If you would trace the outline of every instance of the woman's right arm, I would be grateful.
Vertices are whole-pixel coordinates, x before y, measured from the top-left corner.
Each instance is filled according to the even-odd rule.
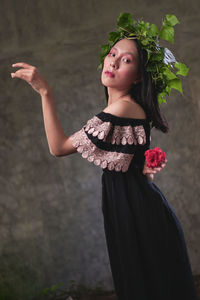
[[[42,93],[41,92],[42,107],[44,123],[45,130],[49,147],[50,151],[51,154],[55,156],[63,156],[71,154],[75,152],[76,152],[76,148],[74,148],[71,142],[67,136],[65,134],[60,124],[56,111],[54,99],[51,89],[52,88],[49,88]]]
[[[32,86],[33,89],[41,95],[42,107],[44,123],[45,130],[50,152],[53,156],[63,156],[71,154],[77,152],[76,148],[73,147],[72,143],[69,138],[65,134],[60,124],[56,111],[53,94],[51,89],[46,80],[42,77],[37,68],[28,64],[22,62],[11,65],[14,67],[21,67],[23,68],[18,70],[14,73],[10,73],[12,78],[19,78],[23,79]]]

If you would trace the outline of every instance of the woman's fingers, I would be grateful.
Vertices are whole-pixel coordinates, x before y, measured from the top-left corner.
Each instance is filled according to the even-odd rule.
[[[156,173],[156,171],[154,169],[148,168],[146,165],[143,170],[143,174],[147,174]]]
[[[159,168],[154,168],[155,171],[161,171],[162,168],[158,167]]]
[[[12,78],[19,78],[25,80],[27,83],[32,84],[34,79],[34,72],[32,70],[28,69],[21,69],[17,70],[15,73],[11,73]]]
[[[157,171],[153,169],[148,168],[146,171],[146,173],[150,173],[148,174],[153,173],[155,173],[153,174],[157,173]]]
[[[23,62],[20,62],[12,64],[12,67],[21,67],[29,69],[35,68],[35,67],[29,64]]]
[[[15,71],[17,72],[11,73],[12,78],[17,77],[15,78],[20,78],[25,80],[28,81],[30,80],[31,74],[30,70],[22,69],[18,69],[20,70]]]
[[[158,172],[159,171],[161,171],[163,167],[161,168],[162,167],[155,168],[157,167],[153,168],[148,168],[147,165],[144,169],[144,172],[150,174],[150,173],[154,173],[154,174]]]

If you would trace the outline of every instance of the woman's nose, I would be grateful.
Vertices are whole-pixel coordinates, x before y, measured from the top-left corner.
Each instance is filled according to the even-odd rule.
[[[110,63],[110,64],[114,69],[116,66],[116,62],[112,60]]]

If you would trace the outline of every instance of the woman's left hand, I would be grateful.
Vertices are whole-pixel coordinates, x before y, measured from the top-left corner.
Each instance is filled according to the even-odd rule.
[[[146,162],[145,160],[145,164],[143,170],[143,174],[147,176],[148,179],[153,180],[154,176],[154,174],[158,173],[157,172],[162,170],[166,165],[167,159],[166,159],[164,163],[161,164],[161,167],[155,168],[151,168],[147,167]]]

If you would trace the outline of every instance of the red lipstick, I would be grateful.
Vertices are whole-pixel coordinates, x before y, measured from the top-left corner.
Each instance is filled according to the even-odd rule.
[[[110,71],[106,71],[105,74],[108,76],[113,78],[114,77],[115,77],[114,73]]]

